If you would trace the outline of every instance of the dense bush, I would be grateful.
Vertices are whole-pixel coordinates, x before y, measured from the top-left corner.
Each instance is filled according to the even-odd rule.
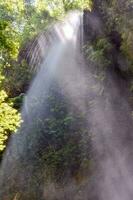
[[[9,136],[10,136],[11,133],[16,131],[20,124],[20,114],[18,114],[18,113],[13,107],[12,109],[12,105],[6,102],[6,100],[7,96],[5,92],[1,90],[0,93],[0,154],[3,151],[6,146],[7,141]]]

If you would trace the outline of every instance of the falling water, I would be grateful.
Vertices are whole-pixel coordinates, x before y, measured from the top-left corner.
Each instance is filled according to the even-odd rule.
[[[58,142],[59,148],[63,149],[62,142],[65,146],[71,137],[74,144],[75,140],[79,141],[78,137],[81,139],[79,135],[78,125],[72,125],[69,129],[63,121],[64,130],[62,130],[61,124],[59,127],[62,131],[67,131],[67,135],[64,135],[66,138],[57,138],[53,134],[51,141],[49,139],[51,134],[56,133],[57,130],[48,126],[49,119],[54,120],[56,111],[52,113],[53,107],[49,104],[56,104],[54,107],[55,111],[61,105],[62,110],[57,111],[56,121],[62,120],[61,117],[63,116],[62,112],[64,112],[67,120],[74,117],[74,113],[78,114],[80,119],[81,112],[85,112],[85,95],[87,86],[82,67],[81,68],[82,62],[79,56],[81,54],[82,26],[82,14],[78,12],[73,12],[68,15],[64,21],[56,24],[44,35],[44,38],[40,37],[38,42],[42,55],[44,55],[44,59],[40,68],[36,76],[31,84],[31,86],[24,100],[24,104],[22,110],[22,114],[23,122],[21,127],[17,134],[14,135],[11,139],[1,165],[1,177],[0,184],[1,188],[0,195],[1,199],[33,199],[37,200],[44,199],[65,198],[65,191],[68,190],[70,191],[75,189],[68,188],[71,187],[67,184],[61,187],[51,178],[52,175],[45,176],[45,171],[48,166],[42,166],[39,159],[42,155],[42,152],[50,148],[56,148]],[[31,65],[36,60],[35,56],[37,56],[36,47],[31,58]],[[66,170],[66,176],[64,182],[68,182],[69,177],[71,177],[69,170]],[[80,147],[76,147],[77,154]],[[70,160],[66,162],[69,165]],[[59,187],[58,192],[55,190]],[[74,187],[75,188],[75,183],[73,183]],[[70,196],[69,192],[67,196]],[[53,103],[53,98],[55,102]],[[43,121],[45,125],[41,122]],[[70,132],[71,129],[71,136]]]
[[[121,81],[117,81],[118,77],[114,74],[107,73],[107,80],[103,81],[92,69],[92,64],[86,64],[82,52],[82,44],[83,38],[82,25],[83,25],[81,13],[74,12],[69,14],[63,22],[57,24],[49,30],[47,36],[50,41],[46,51],[45,46],[45,38],[40,37],[39,44],[42,51],[42,55],[45,55],[41,66],[37,73],[25,98],[22,110],[23,123],[19,131],[11,139],[2,161],[0,173],[0,199],[3,200],[45,200],[97,200],[131,200],[133,196],[133,170],[132,166],[133,154],[132,148],[133,140],[132,135],[133,125],[132,127],[131,109],[126,99],[126,86]],[[81,154],[85,159],[90,158],[92,167],[86,169],[89,171],[81,174],[80,181],[76,181],[75,175],[73,176],[68,170],[64,177],[62,172],[63,181],[59,183],[51,178],[49,174],[47,180],[41,164],[41,160],[36,159],[41,155],[38,148],[45,149],[53,144],[52,142],[48,140],[49,134],[43,133],[39,125],[44,129],[40,119],[47,121],[49,117],[54,118],[49,112],[49,101],[51,101],[51,93],[53,99],[53,94],[58,98],[57,103],[61,104],[60,99],[64,98],[62,106],[66,105],[68,113],[75,118],[79,115],[85,116],[79,120],[83,120],[83,124],[71,125],[71,133],[68,138],[72,135],[80,144],[78,148],[77,156]],[[86,129],[85,134],[82,130],[79,142],[76,135],[82,126]],[[91,159],[88,148],[91,144]],[[51,134],[54,134],[55,131],[53,127]],[[54,137],[54,147],[57,140]],[[82,170],[80,166],[78,171]],[[35,59],[33,54],[32,59]]]

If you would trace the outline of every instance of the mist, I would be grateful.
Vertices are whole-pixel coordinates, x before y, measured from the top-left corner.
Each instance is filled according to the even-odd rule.
[[[132,134],[133,126],[131,114],[132,110],[127,100],[126,83],[119,79],[117,74],[107,70],[106,74],[107,78],[105,79],[100,78],[100,74],[97,74],[91,61],[86,61],[83,51],[84,42],[83,29],[83,14],[77,11],[70,13],[63,21],[52,26],[47,33],[42,35],[38,39],[41,51],[41,57],[44,56],[42,63],[37,72],[24,99],[22,110],[21,112],[23,121],[21,126],[17,133],[12,136],[9,142],[7,149],[4,154],[0,170],[0,198],[3,200],[31,200],[97,200],[131,200],[133,195],[133,179],[132,158],[133,152],[132,148],[133,142]],[[65,160],[57,162],[65,168],[62,169],[59,164],[55,169],[47,157],[50,148],[54,153],[63,149],[67,142],[70,142],[71,146],[76,148],[71,150],[74,153]],[[67,128],[68,121],[65,121],[64,136],[61,135],[60,130],[62,131],[60,122],[56,128],[55,121],[63,119],[64,112],[66,116],[65,120],[71,120]],[[99,29],[101,35],[102,26],[96,17],[90,21],[95,25],[94,29]],[[32,64],[36,60],[37,52],[33,51],[31,62]],[[51,126],[49,119],[54,121]],[[66,169],[62,162],[66,163]],[[48,153],[43,157],[45,151]],[[64,157],[69,154],[65,152]],[[75,161],[71,160],[73,155]],[[57,108],[57,114],[54,113]],[[68,146],[67,152],[70,151]],[[54,111],[52,106],[54,105]]]

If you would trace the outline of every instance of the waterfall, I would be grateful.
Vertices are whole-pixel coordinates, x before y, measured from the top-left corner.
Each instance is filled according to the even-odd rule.
[[[101,74],[95,72],[93,65],[89,60],[87,64],[82,53],[83,39],[83,25],[82,14],[78,12],[72,12],[61,22],[54,25],[46,34],[42,34],[38,39],[39,48],[43,59],[35,77],[24,99],[22,110],[22,116],[23,122],[18,132],[11,137],[9,144],[3,158],[0,170],[0,199],[3,200],[95,200],[131,200],[133,195],[133,179],[132,158],[133,152],[132,148],[133,142],[133,138],[132,134],[133,126],[131,114],[131,107],[127,101],[126,86],[119,81],[117,75],[107,72],[105,81],[101,78]],[[38,54],[35,49],[32,53],[32,58],[31,63],[37,60]]]
[[[79,135],[80,126],[75,121],[81,119],[85,125],[85,123],[81,116],[85,112],[85,101],[84,97],[87,89],[86,79],[84,76],[84,68],[82,68],[81,54],[82,32],[82,14],[79,12],[72,12],[67,15],[64,21],[57,23],[50,28],[47,33],[42,35],[37,38],[38,42],[36,42],[31,46],[35,49],[30,51],[30,55],[32,53],[30,65],[34,66],[34,62],[38,60],[38,49],[44,57],[41,65],[38,70],[36,65],[34,68],[37,73],[24,99],[22,110],[22,116],[23,122],[18,132],[11,137],[8,147],[3,157],[0,172],[0,199],[39,199],[65,198],[65,191],[68,190],[68,183],[67,179],[71,179],[72,183],[77,175],[72,172],[74,167],[78,168],[80,165],[80,161],[77,152],[81,153],[79,148],[79,144],[82,136]],[[58,183],[53,179],[52,174],[47,175],[49,166],[45,164],[45,159],[43,154],[46,150],[45,158],[50,150],[56,152],[68,151],[68,146],[70,146],[72,152],[79,160],[79,161],[65,161],[69,168],[64,170],[65,175],[64,179],[66,179],[67,185],[60,187]],[[59,123],[58,127],[53,123]],[[56,187],[60,188],[58,193]],[[61,128],[63,133],[59,133]],[[58,134],[62,134],[59,139]],[[77,187],[73,182],[73,187]],[[52,192],[48,192],[50,187]],[[37,43],[37,47],[33,45]],[[72,124],[71,119],[75,123]],[[76,140],[78,144],[74,144]],[[73,149],[73,145],[75,145],[75,149]],[[71,124],[68,127],[67,123]],[[56,110],[58,106],[59,111]],[[66,150],[63,149],[65,145]],[[40,162],[44,159],[43,163]]]

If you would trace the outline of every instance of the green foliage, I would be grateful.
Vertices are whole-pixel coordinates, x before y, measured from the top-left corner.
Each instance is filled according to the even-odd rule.
[[[13,89],[15,94],[17,86],[21,93],[23,89],[24,82],[27,82],[24,84],[28,84],[29,80],[30,73],[29,66],[24,62],[26,61],[18,61],[18,58],[19,52],[27,42],[27,40],[31,40],[33,38],[48,26],[48,22],[49,24],[51,19],[48,12],[44,7],[40,9],[34,5],[32,4],[25,4],[25,0],[19,0],[21,1],[16,0],[12,2],[10,0],[4,1],[2,0],[0,3],[0,73],[5,76],[5,80],[6,84],[4,82],[4,88],[9,95],[14,96],[13,91]],[[20,82],[19,79],[20,75],[22,76]],[[25,80],[26,74],[27,72],[27,77]],[[12,89],[14,88],[16,84],[16,88]],[[7,85],[8,85],[9,88],[7,88]],[[17,82],[16,80],[18,80],[18,84]]]
[[[24,142],[25,148],[22,157],[17,158],[13,164],[19,167],[11,169],[13,173],[9,174],[7,188],[7,199],[19,198],[19,194],[21,199],[41,199],[37,196],[40,191],[37,191],[41,184],[44,184],[44,181],[49,179],[59,183],[69,174],[73,180],[84,169],[88,170],[90,166],[90,156],[91,138],[88,136],[85,113],[82,117],[79,111],[74,108],[69,111],[69,103],[66,102],[62,94],[60,94],[60,88],[56,87],[56,89],[52,87],[49,90],[49,95],[45,94],[45,99],[42,95],[41,101],[34,99],[28,109],[29,115],[35,117],[31,119],[26,116],[28,119],[28,127],[26,119],[21,125],[19,133],[17,136],[18,144]],[[16,132],[20,125],[21,121],[21,117],[17,110],[20,109],[24,96],[33,75],[27,62],[25,56],[21,57],[20,53],[24,48],[28,44],[39,34],[43,31],[47,29],[48,25],[56,20],[61,18],[67,11],[74,9],[90,8],[91,2],[87,0],[83,2],[79,0],[68,1],[64,0],[37,0],[35,5],[29,1],[20,0],[8,1],[1,0],[0,5],[0,153],[5,149],[11,134]],[[26,183],[25,181],[23,185],[23,180],[27,180],[27,188],[32,190],[30,194],[25,191]],[[23,177],[22,183],[19,179],[18,175],[20,169]],[[31,177],[27,176],[26,172],[30,173]],[[16,189],[18,193],[16,195]]]
[[[12,59],[16,59],[18,54],[19,46],[19,36],[20,20],[21,12],[23,9],[23,2],[21,1],[14,1],[12,4],[10,0],[4,1],[2,0],[0,3],[0,49],[1,57],[0,64],[2,61],[6,65],[8,60],[14,58]]]
[[[6,141],[7,143],[8,138],[11,133],[16,131],[20,124],[20,114],[18,114],[18,113],[13,107],[12,109],[12,105],[7,102],[6,101],[7,96],[5,92],[4,91],[0,91],[0,152],[3,151],[6,146]]]
[[[3,88],[9,96],[14,96],[19,94],[23,92],[27,88],[26,85],[28,85],[30,81],[32,74],[29,70],[29,67],[25,60],[21,62],[18,58],[19,52],[21,52],[24,47],[27,43],[27,41],[31,41],[41,32],[47,29],[48,25],[64,15],[66,11],[74,9],[83,9],[85,5],[85,7],[90,7],[92,1],[87,1],[75,0],[71,1],[67,0],[61,0],[63,1],[58,0],[50,1],[52,0],[45,1],[47,0],[37,0],[34,4],[30,1],[19,0],[21,1],[16,0],[12,2],[9,0],[6,1],[2,0],[0,3],[0,74],[5,76],[5,79],[3,83]]]
[[[92,0],[47,0],[43,1],[45,2],[47,8],[52,16],[57,17],[62,16],[60,15],[64,15],[64,13],[71,10],[80,9],[80,10],[87,9],[91,9],[92,4]]]
[[[10,98],[9,100],[9,104],[10,102],[13,103],[13,107],[18,110],[20,110],[22,106],[22,105],[25,95],[26,94],[22,93],[20,95],[13,98]]]
[[[85,1],[79,0],[62,0],[64,5],[64,8],[66,11],[76,9],[81,9],[81,10],[85,9],[89,9],[90,10],[92,5],[92,1],[90,0],[83,0]]]
[[[81,115],[80,110],[79,110],[73,106],[71,108],[69,103],[64,96],[61,91],[57,84],[58,83],[53,82],[46,93],[41,94],[40,100],[33,98],[28,111],[31,118],[28,118],[28,127],[27,124],[27,119],[24,120],[20,129],[20,134],[17,135],[18,145],[20,141],[20,147],[23,147],[23,152],[20,157],[15,158],[15,162],[11,159],[11,170],[8,176],[8,183],[5,189],[3,197],[7,197],[7,199],[13,199],[16,194],[16,190],[20,195],[20,199],[40,199],[42,195],[43,186],[50,182],[57,184],[57,186],[64,185],[68,182],[68,178],[75,181],[82,181],[85,177],[89,170],[91,165],[91,135],[89,135],[88,130],[86,118],[88,120],[85,113]],[[21,142],[24,141],[22,146]],[[21,170],[21,174],[19,173]]]
[[[50,23],[52,23],[54,20],[50,15],[49,13],[43,5],[37,4],[36,7],[31,5],[27,6],[25,13],[25,22],[23,30],[22,40],[22,44],[26,44],[24,43],[29,39],[31,40],[33,38],[38,34],[43,31],[46,30]]]
[[[110,51],[112,47],[108,40],[105,38],[99,38],[95,40],[93,44],[88,43],[84,48],[84,51],[87,58],[88,59],[93,62],[93,63],[98,65],[104,67],[108,66],[110,63],[109,59],[106,56],[106,54]]]
[[[103,0],[97,7],[97,9],[99,9],[102,15],[105,27],[106,27],[106,34],[111,34],[113,30],[114,31],[118,32],[121,38],[120,51],[125,58],[126,59],[128,60],[130,64],[129,69],[128,67],[126,68],[132,71],[133,71],[133,53],[132,55],[133,48],[133,44],[132,46],[133,40],[133,30],[132,26],[133,22],[132,18],[133,14],[133,2],[130,0],[125,1],[117,0],[109,1]]]
[[[90,160],[91,137],[88,137],[88,134],[86,118],[86,114],[82,115],[80,113],[77,109],[73,108],[69,111],[69,105],[62,94],[60,94],[60,89],[56,86],[56,90],[54,85],[51,85],[48,94],[45,94],[45,101],[43,95],[41,101],[33,99],[32,105],[34,108],[33,110],[31,106],[31,114],[35,118],[30,121],[32,128],[26,132],[27,136],[28,144],[28,151],[30,151],[29,158],[31,161],[32,166],[34,161],[38,167],[38,169],[42,168],[44,170],[41,176],[43,176],[46,181],[51,180],[56,182],[60,182],[66,177],[69,172],[72,179],[75,175],[75,174],[82,170],[84,166],[84,160]],[[38,111],[34,111],[35,108],[36,106]],[[88,169],[90,165],[88,165],[87,168]],[[85,147],[87,149],[85,152]]]
[[[89,42],[91,42],[90,43],[86,49],[85,47],[85,52],[88,59],[92,61],[92,62],[101,66],[112,66],[116,68],[126,75],[130,73],[129,72],[133,73],[133,53],[132,55],[133,47],[133,30],[132,26],[133,22],[132,18],[133,14],[133,4],[131,0],[126,1],[116,0],[111,1],[105,0],[99,1],[101,0],[93,0],[92,13],[92,17],[94,16],[98,17],[99,23],[100,21],[102,34],[97,31],[97,34],[93,34],[93,24],[91,25],[92,30],[87,30],[92,33],[92,36]]]
[[[32,78],[33,74],[30,69],[30,67],[26,62],[25,60],[22,60],[20,63],[16,62],[11,66],[4,69],[4,74],[6,74],[6,78],[3,81],[3,86],[6,91],[10,97],[14,97],[26,91],[27,91],[30,82]]]
[[[115,15],[115,22],[117,31],[121,34],[122,40],[121,49],[123,53],[124,53],[127,58],[133,62],[133,57],[132,53],[133,49],[132,45],[133,41],[133,34],[132,23],[133,25],[132,14],[133,10],[132,5],[132,1],[128,0],[129,1],[122,2],[118,1],[116,5],[116,1],[114,0],[112,4],[112,10],[115,12],[113,12]]]
[[[80,150],[80,144],[82,147],[81,140],[81,136],[82,132],[85,128],[85,124],[84,120],[79,114],[75,115],[74,113],[67,111],[67,105],[63,98],[58,96],[53,96],[53,95],[48,97],[48,109],[49,111],[46,119],[44,121],[43,119],[42,127],[46,127],[44,128],[45,138],[48,133],[47,139],[48,137],[48,144],[46,147],[44,152],[42,152],[41,162],[43,162],[45,166],[46,172],[46,178],[50,178],[54,180],[62,180],[62,178],[66,175],[67,171],[72,171],[80,168],[81,161],[83,158],[81,154],[82,154]],[[39,127],[41,127],[40,124]]]

